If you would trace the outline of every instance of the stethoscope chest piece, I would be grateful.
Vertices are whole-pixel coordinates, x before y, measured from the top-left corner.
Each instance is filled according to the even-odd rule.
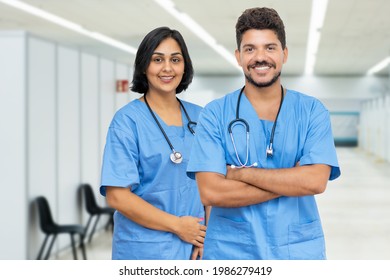
[[[178,164],[182,162],[183,158],[181,153],[179,152],[174,151],[170,154],[170,158],[173,163]]]

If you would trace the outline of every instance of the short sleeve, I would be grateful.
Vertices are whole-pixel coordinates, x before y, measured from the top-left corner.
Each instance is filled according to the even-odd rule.
[[[329,180],[333,180],[340,176],[340,169],[338,163],[331,126],[330,118],[328,110],[318,101],[314,106],[311,115],[307,135],[304,146],[303,155],[300,160],[300,165],[315,164],[326,164],[331,166],[331,172]]]
[[[108,186],[127,187],[131,186],[135,187],[139,184],[138,159],[138,147],[135,135],[131,130],[125,131],[111,126],[108,131],[105,148],[104,149],[101,178],[101,186],[100,190],[101,194],[105,196],[105,187]]]
[[[222,141],[222,134],[220,130],[220,122],[215,114],[216,106],[209,104],[201,111],[198,121],[193,145],[191,150],[190,159],[187,168],[187,175],[194,180],[196,172],[214,172],[222,174],[226,174],[226,163],[225,154]]]

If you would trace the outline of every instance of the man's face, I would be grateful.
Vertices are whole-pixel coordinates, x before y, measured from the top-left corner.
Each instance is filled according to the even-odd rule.
[[[266,87],[271,85],[277,81],[281,73],[282,67],[287,60],[288,53],[287,46],[283,51],[281,43],[274,31],[267,29],[263,30],[251,29],[246,31],[243,35],[240,47],[240,51],[236,50],[236,59],[243,70],[246,78],[249,82],[258,87]]]

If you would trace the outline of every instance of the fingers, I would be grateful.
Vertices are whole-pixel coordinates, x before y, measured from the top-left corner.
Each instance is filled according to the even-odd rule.
[[[204,247],[204,244],[203,243],[198,241],[199,240],[193,240],[193,242],[191,242],[191,244],[197,247],[202,248]]]
[[[187,216],[183,217],[181,217],[182,225],[181,229],[178,233],[179,238],[187,242],[199,247],[203,247],[204,240],[206,235],[206,231],[207,227],[205,225],[201,224],[202,218]]]
[[[199,248],[198,259],[201,260],[203,259],[203,251],[204,251],[203,247],[201,248]]]
[[[203,248],[201,248],[194,246],[191,257],[191,260],[202,260],[203,256]]]
[[[205,238],[205,234],[200,234],[202,235],[198,235],[195,239],[197,241],[202,244],[204,243]]]
[[[204,226],[202,226],[198,232],[194,237],[194,238],[190,243],[198,247],[203,248],[203,244],[205,239],[206,233],[206,227]]]
[[[192,253],[191,256],[191,258],[189,259],[193,260],[197,260],[198,254],[198,248],[195,248]]]
[[[201,231],[189,242],[195,246],[202,248],[203,246],[203,245],[205,238],[205,231]]]

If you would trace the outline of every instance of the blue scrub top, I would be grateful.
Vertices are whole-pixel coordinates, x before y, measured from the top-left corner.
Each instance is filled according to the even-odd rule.
[[[314,196],[304,196],[302,197],[282,197],[259,204],[235,208],[212,207],[204,246],[204,259],[326,259],[325,242],[319,214]],[[274,154],[272,158],[266,156],[266,148],[270,140],[273,122],[259,119],[254,109],[244,94],[241,96],[240,117],[248,121],[250,128],[249,158],[248,165],[257,162],[259,168],[292,168],[299,161],[300,165],[325,164],[331,166],[330,180],[337,178],[340,174],[330,122],[329,112],[317,99],[292,90],[287,90],[277,122],[273,141]],[[228,130],[229,123],[236,118],[237,101],[240,89],[208,104],[200,114],[195,138],[187,170],[189,177],[194,178],[196,171],[214,172],[226,175],[226,165],[239,165]],[[239,125],[233,128],[233,135],[241,162],[245,162],[246,152],[246,137],[244,127]]]
[[[170,160],[171,149],[148,109],[146,104],[137,99],[125,106],[116,113],[110,125],[107,136],[103,159],[100,191],[105,197],[105,186],[127,187],[131,186],[132,192],[156,207],[164,211],[177,216],[187,216],[204,217],[204,209],[199,196],[196,181],[187,177],[186,169],[194,136],[187,128],[188,121],[182,108],[182,118],[183,126],[169,126],[156,114],[159,121],[175,149],[183,154],[183,162],[177,165]],[[116,210],[114,217],[114,229],[112,255],[112,259],[190,259],[192,249],[192,245],[183,241],[174,234],[167,232],[159,231],[146,228],[130,220]],[[197,105],[182,101],[192,121],[197,120],[201,108]]]

